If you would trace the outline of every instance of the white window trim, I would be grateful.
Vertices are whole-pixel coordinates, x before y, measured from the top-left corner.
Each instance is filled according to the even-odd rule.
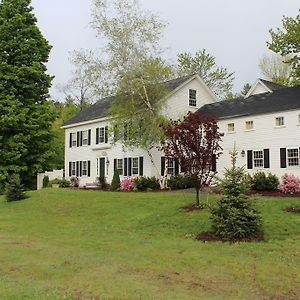
[[[175,176],[175,160],[173,159],[169,159],[167,162],[167,175],[170,176]],[[172,173],[170,175],[169,170],[170,169],[172,169]],[[172,163],[172,167],[169,167],[169,163]]]
[[[275,117],[275,128],[285,128],[286,127],[285,123],[285,119],[284,116],[277,116],[279,117]],[[281,125],[277,125],[277,119],[278,119],[281,118],[283,119],[283,124]]]
[[[88,146],[88,130],[84,130],[83,132],[82,130],[82,146]],[[86,138],[84,138],[84,134],[86,134]],[[83,142],[86,140],[86,143]]]
[[[71,177],[76,176],[76,162],[71,162]],[[73,173],[74,171],[74,175]]]
[[[139,176],[139,172],[140,166],[139,157],[132,157],[131,169],[131,173],[133,177],[137,177]],[[133,165],[133,160],[136,159],[137,161],[137,167],[134,168]],[[137,169],[137,174],[134,174],[133,169]]]
[[[88,161],[82,161],[82,177],[88,177]],[[84,163],[85,163],[86,167],[86,169],[84,169]],[[86,171],[86,173],[84,176],[84,170]]]
[[[264,150],[262,149],[255,149],[257,150],[253,150],[253,160],[252,158],[253,162],[253,168],[257,170],[265,169],[264,168]],[[258,160],[262,160],[262,166],[256,167],[255,164],[254,152],[262,152],[262,158],[255,159],[257,160],[260,159]]]
[[[286,149],[286,164],[287,168],[291,169],[295,169],[300,167],[300,151],[299,147],[289,147],[287,148]],[[291,165],[289,165],[289,161],[288,150],[293,150],[296,149],[298,150],[298,165],[289,166]]]
[[[188,101],[189,107],[195,107],[193,108],[197,107],[197,90],[193,89],[189,89],[188,94],[189,98],[188,96],[189,100]],[[195,99],[191,98],[191,91],[195,91]],[[195,105],[191,105],[191,101],[195,101]]]
[[[122,159],[116,159],[116,170],[120,171],[119,172],[119,175],[122,176],[123,176],[124,172],[124,160]],[[121,160],[122,168],[117,168],[119,167],[118,162],[119,164],[119,160],[120,162]],[[121,169],[122,172],[120,172]]]
[[[247,132],[256,130],[254,128],[254,121],[252,120],[247,120],[249,121],[245,121],[245,131]],[[252,122],[252,128],[247,128],[247,123],[249,123]]]
[[[99,144],[104,144],[105,142],[105,126],[101,127],[99,127],[99,133],[98,140]],[[103,141],[100,140],[100,136],[102,138],[101,134],[100,134],[102,131],[103,129]]]
[[[73,132],[71,133],[72,139],[72,148],[78,147],[77,146],[77,132]],[[74,137],[75,135],[75,139]]]
[[[227,132],[228,134],[232,134],[236,132],[235,129],[235,123],[233,122],[229,123],[227,123]],[[233,123],[233,129],[231,132],[229,129],[229,125],[232,125]]]

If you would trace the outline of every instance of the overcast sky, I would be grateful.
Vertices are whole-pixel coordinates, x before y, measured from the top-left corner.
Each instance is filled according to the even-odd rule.
[[[219,66],[227,67],[230,71],[235,72],[235,91],[239,91],[245,82],[253,83],[257,77],[261,76],[258,67],[258,62],[261,57],[268,52],[265,41],[270,40],[269,29],[281,27],[282,15],[295,17],[300,7],[299,0],[253,0],[249,1],[231,0],[139,0],[143,7],[160,15],[168,24],[163,45],[168,47],[167,56],[174,60],[177,53],[188,51],[193,53],[204,48],[211,54],[215,56]],[[70,78],[72,68],[69,60],[70,52],[83,48],[92,49],[100,45],[93,32],[88,25],[91,20],[90,13],[92,5],[92,0],[31,0],[41,29],[44,35],[53,47],[48,67],[50,74],[55,76],[53,87],[51,91],[52,96],[57,99],[61,96],[54,86],[65,82]]]

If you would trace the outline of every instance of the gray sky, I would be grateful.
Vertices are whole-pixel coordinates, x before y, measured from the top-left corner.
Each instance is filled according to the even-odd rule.
[[[208,52],[216,57],[217,64],[235,72],[235,90],[239,91],[244,83],[253,82],[260,76],[258,65],[259,59],[268,52],[265,41],[270,40],[269,29],[281,27],[282,15],[295,17],[300,7],[299,0],[254,0],[250,1],[230,0],[140,0],[143,7],[160,15],[168,24],[165,33],[164,46],[168,47],[167,56],[174,60],[177,53],[186,51],[194,53],[198,50],[205,48]],[[41,29],[53,47],[48,67],[50,74],[55,76],[54,85],[50,93],[57,99],[61,96],[54,86],[65,82],[70,78],[72,67],[68,59],[71,51],[81,49],[92,49],[100,45],[93,31],[89,28],[90,12],[92,5],[92,0],[31,0]]]

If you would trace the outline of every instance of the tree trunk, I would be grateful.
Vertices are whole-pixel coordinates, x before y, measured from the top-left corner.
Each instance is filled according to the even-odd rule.
[[[196,190],[196,206],[199,207],[200,205],[200,190],[198,187]]]
[[[147,153],[150,159],[150,160],[156,171],[158,180],[159,180],[160,188],[160,189],[164,189],[166,188],[166,171],[164,173],[165,175],[162,177],[158,168],[154,161],[153,156],[150,150],[147,150]],[[166,167],[164,168],[166,169]]]

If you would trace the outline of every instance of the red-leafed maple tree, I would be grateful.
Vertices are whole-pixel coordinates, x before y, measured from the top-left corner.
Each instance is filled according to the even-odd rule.
[[[181,170],[185,176],[189,176],[194,182],[196,191],[196,206],[200,207],[200,192],[204,186],[208,186],[216,173],[215,165],[217,160],[222,153],[222,149],[220,145],[223,134],[219,132],[219,128],[216,119],[213,118],[199,112],[193,113],[190,112],[185,116],[183,120],[172,121],[162,127],[165,134],[165,138],[161,143],[161,149],[164,151],[166,158],[173,159],[178,159],[181,167]]]

